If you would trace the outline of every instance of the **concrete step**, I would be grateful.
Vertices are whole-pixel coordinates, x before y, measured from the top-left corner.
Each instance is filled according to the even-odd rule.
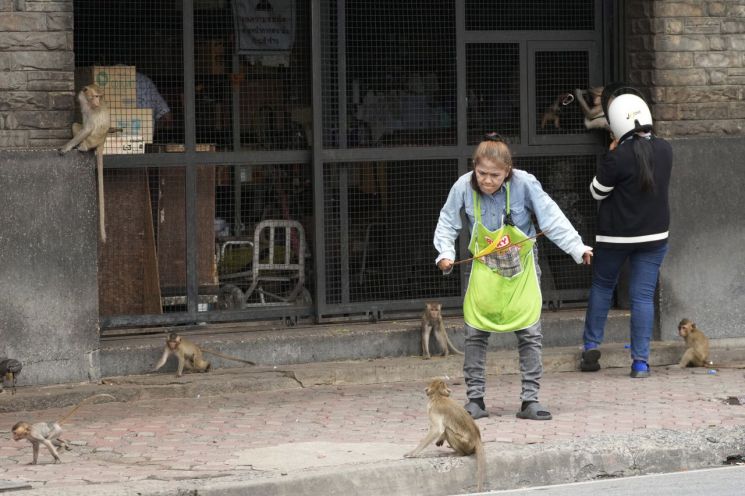
[[[177,329],[179,333],[209,349],[265,365],[278,365],[413,356],[421,354],[421,325],[419,320],[400,320],[371,323],[346,323],[317,325],[290,328],[277,324],[272,327],[257,327],[257,324],[245,323],[199,326]],[[166,332],[175,329],[153,329],[151,334],[132,336],[124,329],[121,335],[102,338],[100,354],[101,376],[124,376],[148,373],[161,355]],[[584,319],[584,310],[545,311],[542,316],[543,342],[545,348],[578,346],[581,342]],[[610,313],[606,327],[606,343],[622,343],[628,340],[628,311],[616,310]],[[445,319],[446,330],[455,346],[462,350],[464,342],[463,319],[459,316]],[[513,350],[516,342],[513,333],[494,333],[490,340],[490,350]],[[240,363],[207,356],[215,368],[241,367]],[[175,370],[175,360],[171,360],[164,370]],[[435,343],[430,349],[437,349]]]
[[[140,399],[214,396],[239,391],[245,392],[299,389],[322,385],[371,384],[423,381],[436,376],[446,376],[450,378],[463,378],[463,358],[457,354],[446,357],[434,357],[426,361],[418,356],[391,357],[264,366],[247,366],[216,369],[208,373],[189,373],[178,379],[173,372],[104,377],[99,383],[90,383],[19,387],[14,395],[8,388],[0,397],[0,412],[35,410],[73,405],[82,399],[96,393],[110,393],[120,401],[135,401]],[[544,373],[577,371],[581,350],[578,346],[544,348]],[[711,340],[711,353],[715,362],[733,363],[745,356],[745,338]],[[518,374],[519,370],[517,353],[514,349],[495,349],[487,355],[488,374]],[[650,364],[654,367],[675,365],[684,351],[683,343],[653,342],[651,347]],[[601,362],[603,368],[626,368],[630,366],[629,352],[623,343],[603,344]]]

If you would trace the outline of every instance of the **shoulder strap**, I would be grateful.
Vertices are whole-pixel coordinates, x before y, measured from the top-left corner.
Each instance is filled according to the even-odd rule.
[[[506,205],[505,207],[506,213],[504,221],[505,224],[511,226],[515,226],[511,216],[510,203],[510,183],[508,180],[505,184],[506,194]]]
[[[472,189],[474,208],[474,213],[477,223],[481,223],[481,217],[480,198],[480,194],[476,190]]]

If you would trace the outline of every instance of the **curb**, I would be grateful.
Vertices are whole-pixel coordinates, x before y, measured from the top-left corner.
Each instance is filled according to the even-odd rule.
[[[597,436],[574,442],[523,446],[503,451],[500,443],[487,444],[487,466],[486,489],[501,490],[657,473],[683,471],[721,466],[727,456],[742,453],[745,440],[745,425],[731,428],[711,428],[685,433],[667,430],[652,431],[641,435]],[[29,496],[90,496],[104,494],[112,496],[241,496],[247,494],[258,496],[348,495],[365,496],[413,496],[462,494],[474,489],[475,461],[471,457],[436,456],[312,470],[296,475],[258,478],[244,477],[213,479],[196,479],[171,482],[151,480],[125,484],[110,484],[29,490],[23,493]]]

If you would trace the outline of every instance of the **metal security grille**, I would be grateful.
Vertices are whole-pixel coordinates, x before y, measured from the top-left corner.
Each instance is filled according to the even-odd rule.
[[[548,0],[466,0],[466,30],[594,30],[595,16],[595,0],[566,0],[562,1]]]
[[[584,117],[579,104],[576,100],[575,89],[587,90],[589,87],[589,55],[587,51],[540,51],[535,54],[535,74],[536,125],[538,134],[569,134],[587,132],[584,123]],[[591,104],[589,97],[582,96]]]
[[[467,168],[473,149],[485,132],[496,131],[510,141],[517,165],[535,174],[589,243],[594,232],[594,203],[586,192],[605,139],[602,131],[587,131],[579,103],[566,97],[613,78],[613,60],[603,60],[610,53],[619,0],[518,1],[456,0],[185,0],[177,2],[132,1],[111,6],[90,0],[73,1],[77,85],[95,81],[104,87],[116,129],[105,157],[109,244],[101,246],[100,304],[103,327],[275,319],[354,318],[419,312],[423,300],[438,299],[451,308],[459,308],[468,275],[459,268],[452,277],[443,277],[434,265],[433,231],[450,186]],[[583,302],[589,287],[589,272],[543,239],[540,244],[546,301],[554,305]],[[458,255],[466,254],[465,234]],[[559,101],[559,112],[546,116]]]
[[[91,83],[98,83],[104,89],[104,98],[112,112],[112,127],[122,128],[121,133],[111,136],[108,141],[112,153],[131,153],[171,144],[184,146],[183,75],[184,71],[182,15],[176,3],[154,2],[139,0],[128,2],[120,8],[111,8],[91,0],[75,0],[73,4],[74,12],[74,35],[76,78],[76,89]]]
[[[372,162],[328,165],[324,167],[324,187],[326,194],[324,205],[325,228],[326,302],[330,304],[346,304],[367,301],[422,299],[459,295],[458,273],[444,278],[434,264],[437,254],[431,242],[441,206],[458,174],[456,161],[409,161],[404,162]],[[416,186],[426,181],[426,188]]]
[[[338,148],[342,145],[340,141],[340,127],[347,122],[346,99],[339,98],[340,84],[345,85],[345,79],[339,70],[339,24],[344,18],[344,12],[338,12],[345,2],[333,0],[323,0],[321,8],[322,16],[321,23],[322,29],[320,35],[322,47],[321,59],[322,65],[321,75],[322,79],[322,114],[323,132],[322,139],[323,147],[327,149]],[[341,36],[342,44],[345,38]]]
[[[415,0],[404,2],[388,0],[351,0],[345,2],[346,98],[349,120],[347,143],[349,147],[448,145],[455,144],[455,22],[453,1],[440,0],[434,1]]]
[[[312,240],[312,194],[310,168],[303,163],[254,166],[217,167],[216,180],[214,231],[217,280],[211,309],[223,311],[251,309],[276,305],[311,305],[313,285],[310,273],[312,266],[311,252]],[[209,202],[197,206],[200,212],[209,207]],[[236,193],[240,195],[239,202],[234,201]],[[235,184],[240,184],[240,189],[236,190]],[[236,228],[240,234],[235,236]]]
[[[206,151],[220,149],[231,149],[236,144],[233,135],[233,87],[231,76],[234,72],[232,42],[226,34],[232,32],[232,19],[228,2],[216,2],[208,9],[209,2],[195,5],[194,22],[195,122],[196,142],[203,148],[197,148]],[[239,91],[237,84],[235,88]]]
[[[468,131],[468,144],[477,144],[485,133],[495,131],[515,144],[520,143],[520,104],[521,100],[520,75],[520,48],[518,44],[468,44],[466,48]]]
[[[185,291],[187,274],[186,265],[184,190],[184,170],[177,168],[152,168],[113,169],[105,171],[107,241],[99,246],[99,312],[102,317],[125,315],[157,314],[183,310],[186,304]]]
[[[589,193],[589,186],[594,176],[597,165],[597,156],[585,156],[517,157],[514,160],[515,167],[526,170],[535,176],[542,184],[544,191],[555,201],[572,225],[577,230],[585,244],[593,245],[596,229],[595,222],[597,205]],[[551,307],[586,301],[591,281],[591,268],[576,264],[573,259],[544,237],[538,240],[539,261],[542,271],[541,282],[544,301]]]

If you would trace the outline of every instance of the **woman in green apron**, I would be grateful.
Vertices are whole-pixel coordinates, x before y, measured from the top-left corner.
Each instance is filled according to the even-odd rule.
[[[551,420],[551,413],[539,403],[538,395],[542,373],[542,339],[540,319],[542,301],[535,243],[532,238],[537,233],[530,217],[535,216],[545,235],[578,263],[590,264],[593,250],[584,244],[579,235],[558,206],[543,190],[537,179],[527,172],[513,168],[509,147],[495,134],[489,134],[478,146],[473,156],[474,170],[461,176],[452,187],[440,214],[433,242],[439,254],[436,260],[438,268],[446,274],[451,272],[456,255],[455,243],[462,229],[461,211],[465,211],[471,236],[468,250],[474,255],[496,242],[497,248],[492,253],[473,261],[464,304],[465,333],[464,370],[468,400],[465,407],[474,419],[488,416],[484,402],[486,353],[490,332],[514,332],[517,338],[522,381],[521,406],[516,417],[538,420]]]

